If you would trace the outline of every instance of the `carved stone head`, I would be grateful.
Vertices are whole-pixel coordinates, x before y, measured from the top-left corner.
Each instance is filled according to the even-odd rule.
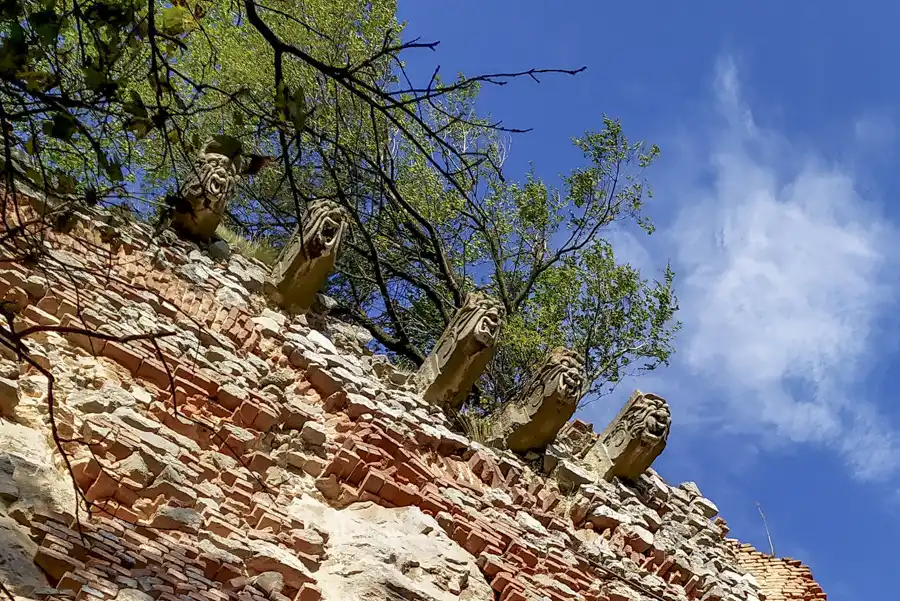
[[[332,270],[343,240],[349,228],[349,217],[341,206],[331,200],[316,200],[308,204],[306,215],[302,222],[302,228],[296,231],[282,253],[266,285],[266,290],[270,297],[287,310],[293,312],[305,311],[312,305],[318,292],[324,285]]]
[[[307,215],[303,225],[304,238],[303,242],[307,247],[306,253],[308,258],[315,258],[320,255],[336,251],[340,246],[342,240],[348,228],[348,221],[346,212],[338,203],[325,199],[313,201],[309,205]]]
[[[667,401],[656,395],[635,391],[612,422],[604,430],[595,444],[586,455],[585,460],[588,465],[599,472],[602,478],[610,479],[615,476],[630,480],[638,478],[652,463],[665,448],[671,425],[671,414]]]
[[[548,371],[548,375],[556,377],[557,387],[563,395],[570,397],[576,395],[580,396],[584,382],[584,363],[580,354],[573,350],[563,347],[557,347],[551,351],[543,369]]]
[[[492,418],[490,442],[517,452],[542,449],[554,441],[559,431],[572,416],[582,395],[583,377],[583,362],[579,353],[563,347],[553,349],[539,366],[520,394],[510,402],[504,405]]]
[[[462,307],[457,311],[417,373],[416,379],[426,401],[455,408],[461,404],[493,355],[495,346],[505,315],[504,307],[500,302],[481,293],[474,292],[467,295]]]
[[[606,440],[607,449],[611,452],[615,449],[626,446],[629,441],[640,441],[642,445],[650,447],[660,444],[664,445],[669,432],[671,421],[671,414],[667,402],[657,395],[645,393],[638,395],[632,403],[627,407],[627,411],[618,418],[618,422],[609,434]]]
[[[494,298],[478,293],[470,293],[467,297],[462,310],[471,313],[467,320],[476,319],[473,332],[476,339],[485,346],[493,345],[496,341],[503,321],[505,317],[505,309],[501,303]]]
[[[182,193],[185,198],[193,203],[202,200],[204,207],[224,205],[230,197],[239,176],[241,164],[241,158],[239,154],[233,157],[219,152],[219,145],[213,140],[209,140],[200,153],[186,179]],[[194,207],[195,211],[200,207]]]
[[[172,218],[172,226],[185,235],[206,240],[213,235],[221,220],[239,177],[256,173],[267,166],[274,157],[244,154],[240,141],[229,136],[217,135],[206,142],[185,177],[183,185],[180,190],[180,197],[186,202],[178,208]]]
[[[671,413],[667,402],[663,399],[655,395],[649,394],[645,394],[642,398],[643,402],[641,408],[642,425],[639,429],[641,430],[645,440],[652,443],[667,438],[671,423]]]

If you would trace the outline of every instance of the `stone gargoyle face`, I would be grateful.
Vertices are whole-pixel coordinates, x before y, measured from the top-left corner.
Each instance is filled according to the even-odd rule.
[[[224,197],[229,195],[233,187],[236,177],[237,171],[237,167],[231,159],[223,155],[215,154],[207,154],[204,158],[208,167],[205,179],[203,183],[208,194],[218,197]]]
[[[483,313],[475,326],[474,334],[475,338],[482,344],[486,346],[493,345],[499,333],[505,312],[501,306],[493,301],[484,299],[476,305],[476,311]]]
[[[298,243],[302,242],[303,246],[302,252],[307,258],[316,259],[337,251],[347,226],[346,215],[341,206],[330,200],[315,200],[308,207],[308,213],[302,224],[302,236],[297,236]]]
[[[559,380],[559,389],[565,394],[569,395],[578,394],[581,390],[583,383],[582,365],[579,358],[573,354],[566,353],[558,356],[557,363],[560,369]]]
[[[185,182],[184,193],[186,198],[205,198],[217,201],[225,201],[230,195],[235,183],[237,170],[233,162],[229,157],[215,153],[206,153],[201,156],[188,174]]]
[[[341,228],[341,223],[330,216],[324,218],[320,232],[320,236],[323,243],[326,247],[331,247],[337,242]]]
[[[325,249],[330,249],[340,243],[341,236],[345,222],[345,216],[340,206],[335,203],[326,201],[319,204],[311,209],[311,227],[317,237],[317,242]]]
[[[663,400],[651,397],[646,399],[647,406],[644,411],[643,424],[643,436],[650,438],[660,438],[667,435],[671,420],[671,415],[667,405]]]

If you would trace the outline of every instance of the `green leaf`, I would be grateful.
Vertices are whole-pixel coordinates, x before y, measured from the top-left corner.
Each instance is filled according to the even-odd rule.
[[[35,92],[45,90],[52,79],[51,74],[39,71],[20,71],[15,75],[20,79],[25,81],[26,87],[29,91]]]
[[[122,181],[124,179],[123,170],[121,163],[116,160],[112,162],[108,162],[104,169],[105,173],[113,183],[117,183]]]
[[[305,95],[301,87],[293,96],[288,104],[288,108],[291,121],[298,133],[304,129],[306,122],[307,113]]]
[[[60,32],[60,25],[59,16],[53,10],[46,10],[33,13],[29,16],[29,22],[43,42],[48,45],[54,45]]]
[[[21,2],[14,0],[3,0],[0,4],[0,18],[5,20],[18,21],[23,9]]]
[[[275,103],[280,119],[293,125],[295,130],[299,133],[303,130],[306,124],[307,115],[305,95],[302,88],[298,89],[296,93],[292,92],[286,84],[283,83],[276,91],[276,96]]]
[[[153,124],[150,120],[145,118],[136,117],[129,120],[126,124],[126,129],[133,132],[138,140],[142,139],[148,135],[153,128]]]
[[[145,118],[149,116],[147,109],[139,93],[132,89],[130,92],[130,100],[123,104],[123,109],[128,113],[135,116]]]
[[[41,173],[37,169],[32,167],[27,169],[25,174],[27,179],[36,184],[41,184],[43,180]]]
[[[7,72],[14,72],[22,70],[27,70],[27,63],[29,51],[29,47],[24,30],[19,22],[15,21],[6,26],[6,35],[0,47],[0,70]]]
[[[98,69],[91,65],[83,68],[85,79],[85,83],[89,89],[105,97],[113,97],[118,87],[118,83],[110,79],[108,72]]]
[[[207,147],[212,151],[229,157],[234,158],[242,153],[242,143],[237,138],[226,135],[214,135],[212,143]]]
[[[180,35],[192,29],[195,23],[191,12],[186,6],[173,6],[162,10],[162,21],[161,32],[171,35]]]
[[[53,116],[52,120],[44,123],[43,128],[45,134],[54,138],[66,141],[70,141],[74,134],[77,128],[77,123],[74,118],[67,114],[60,114],[58,113]]]

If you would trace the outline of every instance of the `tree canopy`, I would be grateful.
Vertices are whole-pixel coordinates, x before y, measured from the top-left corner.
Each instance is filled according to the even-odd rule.
[[[534,168],[519,181],[503,176],[511,136],[524,132],[491,121],[476,111],[481,87],[555,75],[575,75],[582,69],[542,69],[442,79],[437,70],[428,82],[413,83],[403,64],[408,53],[435,50],[437,43],[403,39],[394,1],[209,0],[135,3],[129,0],[3,0],[0,4],[0,121],[6,192],[15,191],[14,154],[21,151],[33,157],[23,175],[39,185],[95,203],[128,204],[147,216],[155,212],[164,196],[176,191],[201,143],[216,133],[235,137],[253,153],[275,157],[275,166],[242,183],[229,208],[228,225],[243,236],[277,247],[283,245],[312,199],[329,198],[347,208],[354,227],[326,291],[336,301],[336,314],[369,329],[378,348],[411,366],[422,361],[468,292],[482,289],[500,300],[509,314],[498,350],[472,401],[484,407],[510,400],[540,357],[555,345],[566,345],[584,355],[588,399],[607,393],[625,376],[650,370],[669,361],[679,323],[671,269],[652,280],[616,258],[608,234],[618,227],[653,233],[643,205],[653,196],[643,174],[660,153],[655,145],[628,140],[618,120],[607,118],[572,141],[584,157],[553,185]]]

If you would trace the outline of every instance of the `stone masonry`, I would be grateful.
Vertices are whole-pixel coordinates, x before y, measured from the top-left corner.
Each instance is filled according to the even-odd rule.
[[[92,208],[67,235],[47,234],[47,262],[65,268],[43,269],[11,261],[0,262],[0,294],[18,332],[28,333],[29,365],[4,346],[0,350],[0,508],[22,535],[21,551],[41,569],[46,586],[18,584],[14,594],[33,599],[92,601],[331,601],[380,599],[489,601],[756,601],[764,599],[826,599],[817,587],[787,587],[782,598],[774,594],[783,574],[777,560],[761,562],[725,536],[729,528],[692,482],[669,486],[651,467],[632,480],[586,480],[562,450],[592,436],[580,421],[565,429],[571,442],[557,445],[552,477],[543,476],[513,453],[494,451],[455,432],[440,407],[421,398],[417,383],[375,357],[338,344],[345,326],[332,320],[313,330],[306,315],[290,316],[268,307],[261,291],[267,275],[262,265],[236,254],[218,263],[189,242],[153,239],[147,226],[135,223],[110,231],[111,214]],[[3,447],[6,427],[33,433],[55,460],[61,483],[71,475],[86,504],[35,501],[27,495],[39,472],[27,468],[15,443]],[[81,327],[93,329],[107,338],[85,336]],[[0,563],[0,582],[14,583]]]
[[[815,581],[809,568],[798,560],[774,557],[756,550],[752,545],[726,538],[726,543],[736,550],[738,563],[743,568],[760,583],[760,589],[768,601],[812,600],[827,599],[826,595]]]

